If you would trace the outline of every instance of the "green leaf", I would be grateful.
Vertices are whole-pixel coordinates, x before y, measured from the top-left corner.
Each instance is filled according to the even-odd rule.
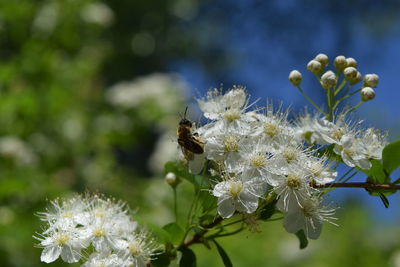
[[[164,253],[157,255],[157,257],[156,259],[151,261],[151,266],[158,267],[166,267],[170,265],[170,256],[168,254]]]
[[[389,208],[389,202],[387,198],[383,193],[379,192],[379,196],[383,203],[385,207],[385,208]]]
[[[302,249],[306,248],[308,244],[308,240],[303,230],[301,230],[297,232],[296,235],[298,238],[300,242],[300,249]]]
[[[276,205],[276,201],[275,200],[262,207],[261,211],[260,209],[259,217],[260,219],[265,221],[272,217],[276,210],[275,205]]]
[[[196,267],[196,256],[192,250],[186,247],[179,248],[182,253],[182,256],[180,261],[179,264],[180,267]]]
[[[225,267],[233,267],[233,265],[229,257],[223,248],[217,243],[215,239],[213,239],[213,241],[217,248],[219,255],[220,255]]]
[[[217,198],[209,193],[208,191],[200,191],[199,196],[199,200],[202,207],[202,212],[205,213],[216,208],[217,206]]]
[[[389,175],[390,174],[396,169],[400,166],[400,140],[393,142],[385,146],[382,153],[383,167],[386,171]]]
[[[178,245],[182,240],[184,236],[184,232],[180,226],[176,223],[170,223],[166,225],[161,229],[163,229],[170,234],[170,241],[174,244]]]
[[[368,181],[375,184],[381,184],[390,182],[390,178],[385,172],[383,168],[383,166],[381,162],[377,160],[371,160],[371,164],[372,164],[371,168],[369,170],[359,169],[362,172],[368,175]]]
[[[210,187],[210,183],[209,182],[208,177],[204,177],[201,175],[195,175],[194,178],[194,180],[199,187],[200,188],[208,188]]]
[[[157,238],[157,240],[163,243],[172,242],[171,240],[171,236],[170,235],[167,231],[160,227],[154,224],[148,223],[146,223],[147,226],[151,231]]]

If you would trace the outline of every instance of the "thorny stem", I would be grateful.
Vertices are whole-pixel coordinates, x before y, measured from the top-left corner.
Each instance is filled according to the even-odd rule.
[[[317,188],[329,188],[333,187],[340,188],[362,188],[374,190],[380,190],[384,189],[391,190],[400,190],[400,185],[390,184],[375,184],[367,182],[351,182],[349,183],[337,183],[317,184],[312,184],[312,187]]]

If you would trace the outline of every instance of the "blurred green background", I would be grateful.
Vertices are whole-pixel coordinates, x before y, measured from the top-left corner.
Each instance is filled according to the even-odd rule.
[[[179,69],[188,70],[196,61],[204,73],[222,81],[230,80],[220,73],[229,72],[237,62],[237,56],[218,39],[221,29],[223,13],[213,11],[211,1],[181,0],[139,1],[45,0],[0,0],[0,266],[46,266],[40,260],[41,249],[34,247],[35,241],[31,235],[41,231],[41,224],[35,213],[44,209],[48,201],[58,197],[67,197],[75,193],[98,192],[125,200],[147,221],[161,225],[173,221],[171,189],[163,182],[163,163],[175,159],[177,148],[175,132],[180,113],[198,92],[194,89],[205,85],[191,74]],[[278,221],[260,225],[261,233],[245,232],[236,237],[230,237],[220,241],[237,266],[400,266],[400,228],[388,222],[378,221],[353,198],[338,213],[340,227],[326,226],[320,239],[314,242],[304,251],[300,251],[295,237],[286,233]],[[223,266],[216,251],[196,246],[199,266]],[[201,23],[201,10],[207,10],[215,16],[206,23]],[[67,266],[59,260],[48,266]],[[183,193],[190,197],[190,188],[182,187]],[[198,118],[193,107],[192,119]],[[214,40],[208,43],[205,35]]]

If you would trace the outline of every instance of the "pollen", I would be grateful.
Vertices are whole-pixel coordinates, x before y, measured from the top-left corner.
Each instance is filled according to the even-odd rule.
[[[295,189],[299,187],[301,183],[301,180],[299,176],[295,174],[290,174],[287,176],[287,180],[286,183],[290,188]]]
[[[315,163],[309,168],[311,172],[314,177],[318,177],[321,176],[323,170],[323,166],[318,162],[316,163]]]
[[[225,152],[238,152],[238,145],[237,138],[233,136],[227,136],[224,140],[224,142],[223,143]]]
[[[57,243],[59,245],[63,245],[67,243],[70,239],[70,236],[68,234],[64,233],[61,233],[57,235],[55,239],[55,243]]]
[[[235,109],[230,109],[226,111],[225,110],[224,117],[228,122],[231,122],[236,120],[240,118],[240,114],[239,110]]]
[[[265,167],[266,163],[266,157],[260,154],[259,154],[255,156],[250,159],[250,163],[253,167],[260,168]]]
[[[241,192],[243,189],[243,184],[241,182],[237,181],[231,181],[229,185],[228,193],[233,197],[238,197]]]
[[[271,137],[274,137],[278,135],[279,133],[279,127],[276,123],[268,122],[264,124],[264,132]]]
[[[140,242],[136,241],[131,242],[128,246],[128,249],[131,254],[136,257],[142,254],[142,250]]]
[[[344,129],[341,127],[338,128],[332,131],[332,136],[334,139],[338,141],[343,137],[344,133]]]
[[[292,148],[285,148],[283,151],[283,155],[287,161],[287,162],[291,162],[296,159],[297,159],[298,155],[297,150]]]
[[[97,237],[100,237],[105,236],[105,232],[103,227],[98,227],[93,230],[93,235]]]

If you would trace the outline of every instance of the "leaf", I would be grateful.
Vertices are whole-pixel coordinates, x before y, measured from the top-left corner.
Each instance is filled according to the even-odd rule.
[[[214,196],[209,193],[211,192],[205,191],[201,191],[199,194],[199,200],[202,207],[202,212],[205,213],[216,208],[217,206],[217,198]]]
[[[383,167],[386,171],[390,175],[394,170],[400,166],[400,140],[397,141],[393,142],[385,146],[382,153]]]
[[[156,259],[151,261],[151,266],[158,267],[166,267],[170,265],[170,258],[168,254],[164,253],[157,255],[157,257]]]
[[[219,245],[215,239],[213,239],[213,241],[217,248],[219,255],[220,255],[225,267],[233,267],[233,265],[229,257],[223,248]]]
[[[389,208],[389,202],[387,198],[383,193],[379,192],[379,196],[383,203],[385,207],[385,208]]]
[[[383,168],[383,166],[381,162],[377,160],[371,160],[371,164],[372,164],[371,168],[369,170],[359,169],[362,172],[368,175],[368,182],[370,182],[374,184],[382,184],[390,182],[390,178],[385,172]]]
[[[176,223],[170,223],[162,227],[170,236],[170,241],[174,244],[179,244],[182,240],[184,236],[184,232],[180,226]]]
[[[180,250],[182,252],[182,256],[180,260],[179,265],[181,267],[196,267],[196,256],[192,250],[186,247],[181,247]]]
[[[300,242],[300,249],[302,249],[306,248],[308,244],[308,240],[303,230],[301,230],[297,232],[296,235],[298,238]]]
[[[151,231],[157,238],[157,240],[163,243],[171,242],[171,237],[169,233],[167,231],[160,227],[154,224],[148,223],[146,223],[147,226]]]
[[[264,221],[269,219],[274,214],[276,210],[275,205],[276,205],[276,201],[275,200],[262,207],[262,209],[260,211],[259,218]]]

